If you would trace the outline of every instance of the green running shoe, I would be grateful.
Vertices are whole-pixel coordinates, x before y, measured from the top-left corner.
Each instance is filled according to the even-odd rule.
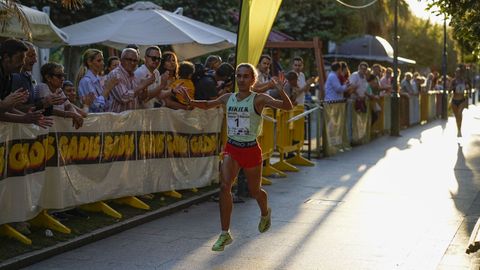
[[[233,239],[230,234],[231,233],[222,233],[219,237],[218,239],[212,247],[212,251],[223,251],[226,245],[232,243]]]
[[[261,216],[260,222],[258,226],[258,229],[260,233],[264,233],[265,232],[270,228],[271,224],[271,208],[268,208],[268,214],[265,216]]]

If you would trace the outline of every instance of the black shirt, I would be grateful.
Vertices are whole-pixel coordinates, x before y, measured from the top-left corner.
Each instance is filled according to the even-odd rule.
[[[0,63],[0,99],[5,99],[12,91],[12,78],[11,74],[7,74],[5,73],[1,64],[1,61]]]
[[[29,94],[28,104],[34,104],[34,103],[38,98],[38,97],[34,92],[34,82],[30,74],[26,72],[21,72],[23,73],[16,73],[12,74],[12,84],[11,91],[15,91],[20,88],[22,88],[28,90]]]
[[[209,100],[217,97],[218,96],[217,87],[217,82],[213,76],[206,75],[199,79],[195,85],[195,99],[198,100]]]

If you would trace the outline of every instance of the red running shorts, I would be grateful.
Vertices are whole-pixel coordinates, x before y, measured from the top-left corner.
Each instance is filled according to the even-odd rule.
[[[258,166],[262,164],[262,152],[260,147],[258,143],[252,146],[244,147],[240,147],[233,144],[227,141],[224,151],[224,155],[228,155],[238,163],[241,168],[250,168]]]

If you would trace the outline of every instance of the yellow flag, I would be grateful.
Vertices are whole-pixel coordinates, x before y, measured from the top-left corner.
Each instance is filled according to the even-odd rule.
[[[281,4],[282,0],[242,0],[242,4],[240,16],[236,59],[238,64],[246,62],[256,66],[261,55],[264,47],[269,35],[271,28]]]

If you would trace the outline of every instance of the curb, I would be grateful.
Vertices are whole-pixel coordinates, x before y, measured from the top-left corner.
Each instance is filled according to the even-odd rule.
[[[28,266],[51,257],[77,248],[108,237],[145,223],[149,222],[161,217],[177,212],[194,204],[208,200],[213,195],[218,194],[219,190],[218,188],[199,195],[194,196],[185,200],[179,201],[153,211],[135,216],[123,221],[98,229],[65,242],[62,242],[50,247],[17,256],[7,260],[0,262],[0,270],[13,269],[17,269]]]

